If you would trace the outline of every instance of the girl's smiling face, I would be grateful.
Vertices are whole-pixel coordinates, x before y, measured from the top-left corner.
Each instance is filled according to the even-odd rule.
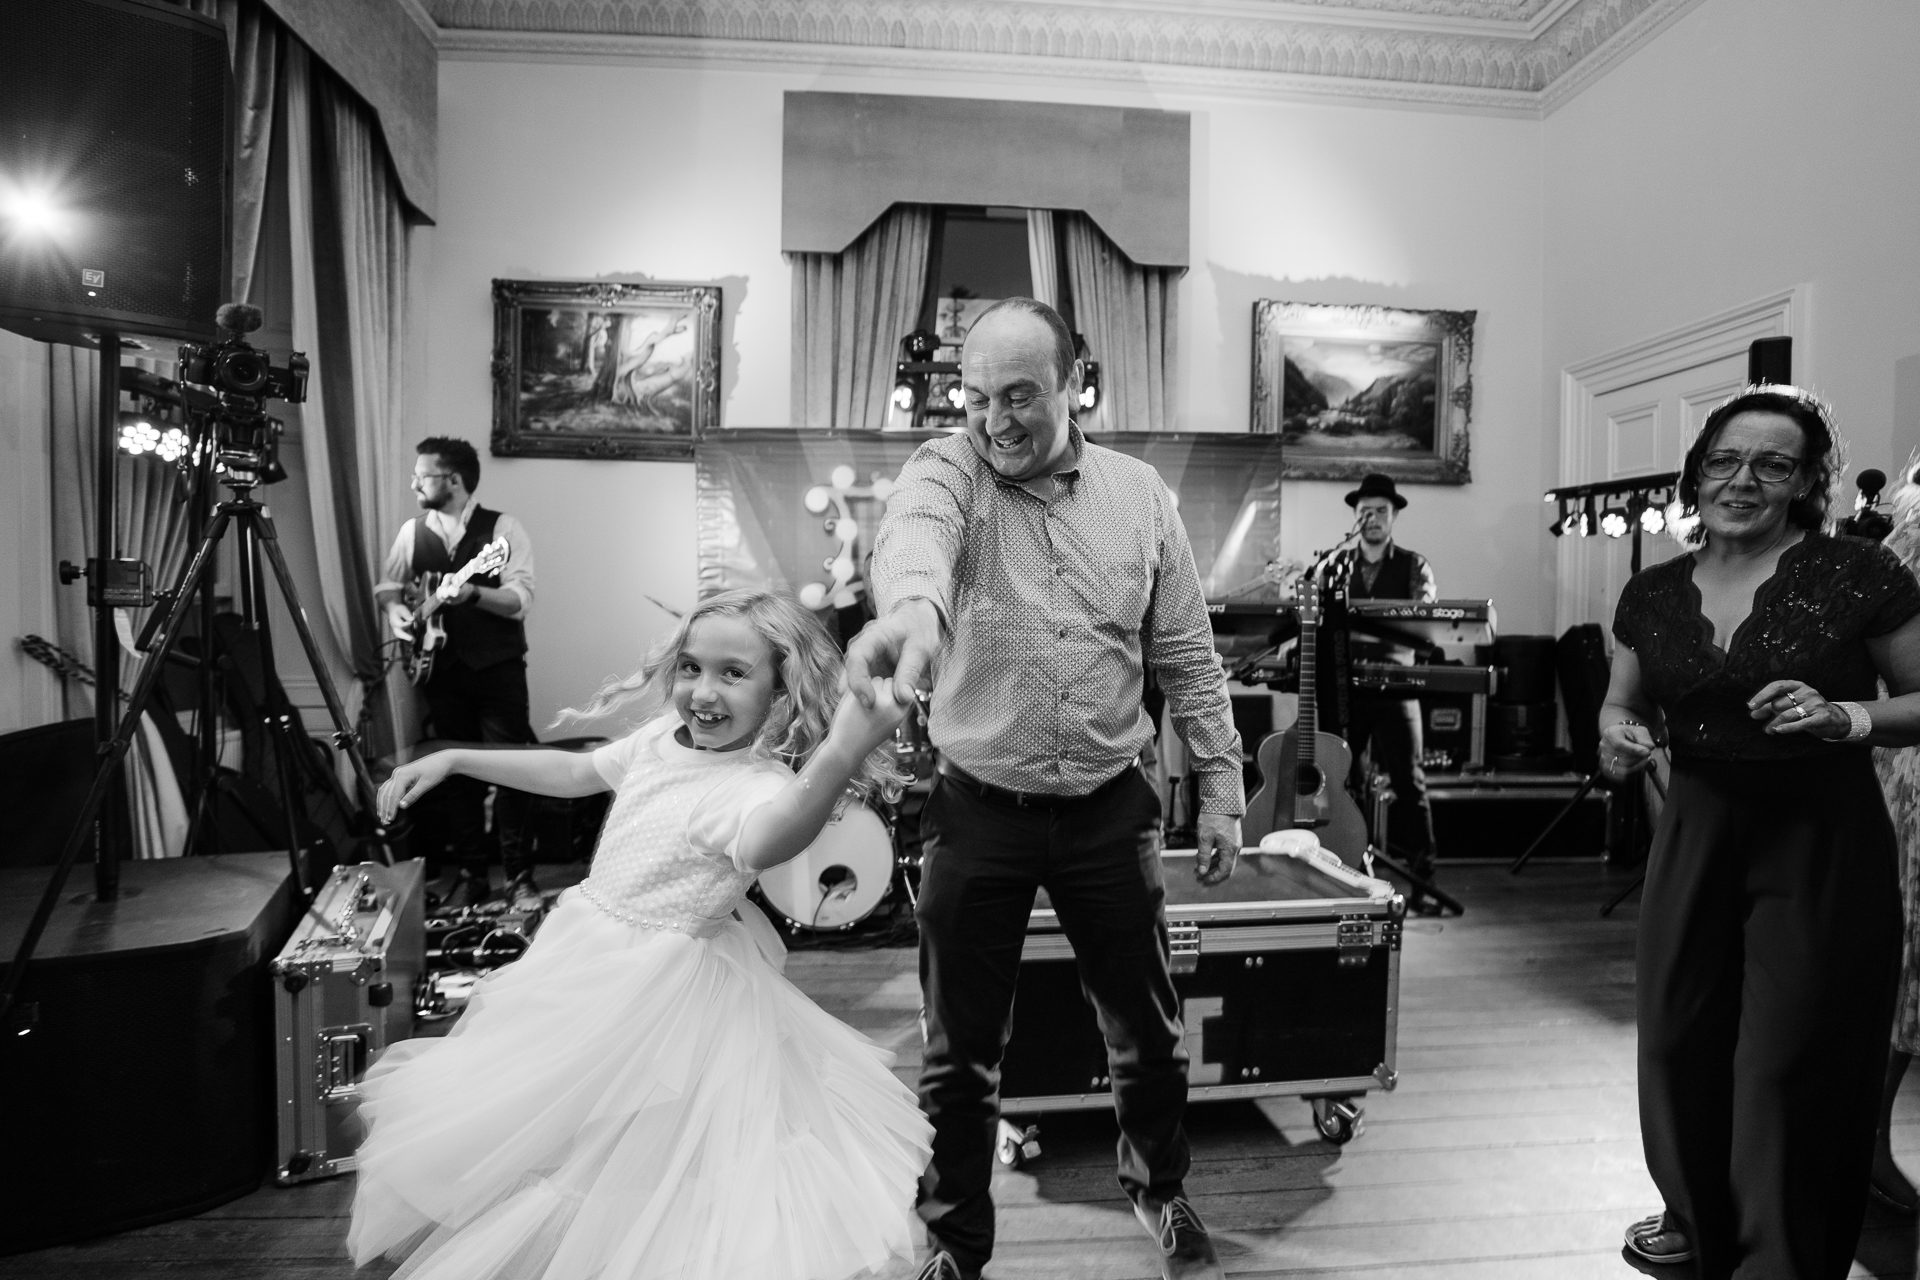
[[[676,662],[671,700],[684,725],[682,741],[698,749],[728,752],[747,746],[759,731],[777,692],[776,657],[770,644],[742,617],[710,614],[697,619],[690,628]]]

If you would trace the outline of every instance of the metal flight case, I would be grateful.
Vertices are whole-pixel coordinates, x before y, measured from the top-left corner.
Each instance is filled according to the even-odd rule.
[[[1185,1030],[1190,1101],[1294,1095],[1311,1100],[1317,1129],[1330,1141],[1343,1144],[1359,1132],[1364,1094],[1396,1085],[1396,1035],[1404,900],[1390,885],[1350,870],[1326,849],[1293,854],[1248,848],[1228,881],[1208,888],[1193,879],[1193,850],[1162,852],[1172,967]],[[1082,987],[1071,946],[1043,893],[1033,910],[1019,971],[1010,1038],[1002,1067],[1001,1111],[1014,1114],[1112,1106],[1106,1046]]]
[[[424,862],[416,858],[390,867],[372,863],[336,867],[273,964],[278,1125],[276,1180],[284,1186],[352,1171],[361,1134],[354,1112],[363,1071],[389,1044],[413,1036],[415,992],[424,964]]]

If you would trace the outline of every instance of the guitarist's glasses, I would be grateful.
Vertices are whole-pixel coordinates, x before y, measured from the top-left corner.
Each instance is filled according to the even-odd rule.
[[[425,481],[435,479],[446,479],[456,473],[417,473],[412,474],[409,480],[410,487],[417,488],[422,487]]]

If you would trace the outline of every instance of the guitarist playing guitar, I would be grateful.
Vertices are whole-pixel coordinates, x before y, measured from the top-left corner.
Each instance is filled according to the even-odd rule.
[[[393,635],[413,637],[417,619],[408,599],[427,606],[429,583],[455,578],[497,541],[505,544],[504,561],[490,571],[471,574],[450,596],[435,592],[432,608],[423,608],[444,631],[444,641],[433,651],[431,673],[420,687],[427,705],[427,736],[447,742],[526,745],[537,741],[529,722],[524,621],[532,603],[534,586],[533,548],[524,528],[513,516],[484,508],[472,498],[480,476],[479,456],[469,441],[434,436],[419,443],[411,483],[421,513],[403,525],[386,558],[375,594]],[[472,905],[490,898],[484,813],[486,786],[471,779],[456,779],[441,788],[446,796],[435,812],[440,828],[429,836],[429,858],[459,870],[445,897],[457,905]],[[510,897],[526,906],[538,894],[527,859],[527,801],[524,794],[501,788],[494,802],[494,822]],[[432,823],[417,822],[416,832]]]

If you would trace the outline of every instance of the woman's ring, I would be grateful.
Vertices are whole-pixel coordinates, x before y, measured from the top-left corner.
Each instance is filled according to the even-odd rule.
[[[1799,694],[1797,690],[1791,692],[1787,695],[1790,704],[1797,706],[1799,703]]]
[[[1803,706],[1797,706],[1798,714],[1797,719],[1804,719],[1808,716],[1809,712],[1807,708]]]

